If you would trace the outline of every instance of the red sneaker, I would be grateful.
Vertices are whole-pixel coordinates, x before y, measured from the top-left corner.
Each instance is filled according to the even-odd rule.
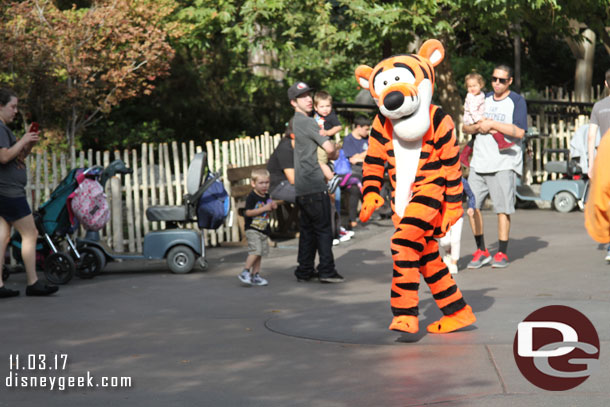
[[[508,259],[507,255],[501,252],[499,252],[494,255],[492,265],[493,268],[504,268],[508,266]]]
[[[473,254],[473,258],[471,262],[466,266],[470,269],[477,269],[488,263],[492,260],[492,258],[488,250],[483,251],[479,249],[477,249],[477,251]]]

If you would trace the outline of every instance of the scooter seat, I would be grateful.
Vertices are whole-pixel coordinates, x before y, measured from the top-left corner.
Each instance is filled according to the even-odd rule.
[[[570,162],[570,171],[568,171],[568,162],[564,161],[550,161],[545,164],[545,168],[546,172],[550,173],[569,174],[569,173],[574,174],[578,174],[582,172],[580,167],[577,162],[573,161]]]
[[[146,216],[149,221],[183,222],[191,220],[188,215],[187,207],[184,205],[182,206],[152,206],[146,209]]]
[[[565,161],[550,161],[545,164],[545,168],[546,172],[558,173],[565,174],[568,172],[567,167],[567,162]]]

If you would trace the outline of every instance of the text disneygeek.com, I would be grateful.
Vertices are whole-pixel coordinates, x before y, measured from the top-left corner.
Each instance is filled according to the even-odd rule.
[[[61,391],[73,388],[104,388],[109,389],[132,388],[132,378],[127,376],[95,376],[89,371],[82,375],[40,375],[44,373],[58,373],[66,370],[68,359],[68,354],[54,354],[50,355],[42,354],[9,354],[9,373],[4,382],[5,386],[12,389],[23,389],[36,388]]]

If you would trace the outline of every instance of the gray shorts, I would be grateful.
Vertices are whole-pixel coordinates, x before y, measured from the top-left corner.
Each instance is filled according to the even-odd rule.
[[[266,256],[269,252],[269,245],[268,236],[263,233],[253,229],[249,229],[245,231],[248,244],[248,254],[251,255]]]
[[[471,171],[468,178],[469,183],[476,200],[476,208],[480,209],[485,198],[489,194],[493,204],[496,213],[511,214],[515,212],[515,198],[516,178],[517,174],[511,170],[504,170],[494,173],[478,173]]]

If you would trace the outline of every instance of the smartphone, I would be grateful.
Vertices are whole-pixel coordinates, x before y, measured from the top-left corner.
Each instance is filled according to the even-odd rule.
[[[39,124],[37,122],[33,122],[30,124],[29,131],[30,132],[38,132],[39,130]]]

